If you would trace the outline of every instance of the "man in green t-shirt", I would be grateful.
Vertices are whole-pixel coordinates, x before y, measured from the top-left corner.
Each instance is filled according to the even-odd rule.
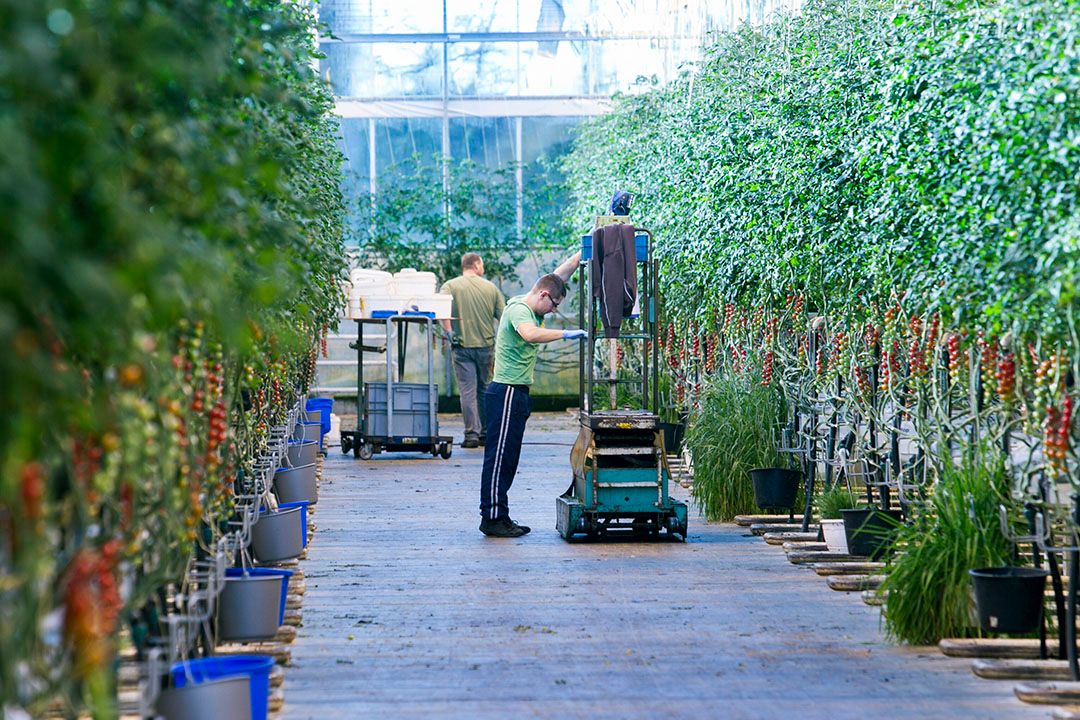
[[[505,305],[504,295],[494,284],[484,278],[484,266],[482,258],[476,253],[469,252],[461,257],[462,275],[444,283],[440,292],[453,295],[451,315],[455,319],[440,321],[451,342],[451,350],[465,427],[464,438],[460,447],[473,449],[485,443],[483,407],[477,401],[484,396],[490,376],[494,341],[494,322],[500,318]]]
[[[534,371],[539,344],[562,339],[579,339],[587,336],[584,330],[555,330],[542,327],[544,315],[555,312],[566,295],[566,284],[579,265],[580,252],[565,260],[553,273],[541,277],[525,295],[517,296],[509,300],[502,315],[496,337],[494,375],[485,395],[488,443],[485,448],[480,494],[481,532],[491,537],[518,537],[529,532],[530,528],[514,522],[509,516],[507,494],[516,473],[526,421],[530,413],[529,390],[534,378]]]

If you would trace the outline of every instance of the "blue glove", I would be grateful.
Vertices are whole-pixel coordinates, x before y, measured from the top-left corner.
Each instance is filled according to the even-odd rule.
[[[565,330],[562,334],[562,338],[567,340],[576,339],[582,339],[587,338],[588,334],[585,330],[579,329],[574,329],[572,330]]]

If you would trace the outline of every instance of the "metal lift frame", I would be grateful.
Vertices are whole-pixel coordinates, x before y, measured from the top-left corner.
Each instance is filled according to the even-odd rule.
[[[686,504],[671,499],[668,492],[670,477],[659,422],[659,368],[657,302],[657,262],[653,256],[653,236],[648,230],[637,228],[634,235],[645,235],[645,256],[638,252],[635,238],[636,265],[642,269],[638,291],[640,332],[620,333],[619,339],[640,341],[641,377],[620,380],[613,366],[608,378],[596,378],[595,361],[599,329],[598,310],[591,291],[593,278],[591,259],[582,261],[578,293],[580,326],[588,332],[587,342],[579,348],[579,394],[581,430],[571,458],[575,477],[568,491],[557,500],[557,530],[568,541],[578,533],[601,537],[628,530],[635,534],[658,535],[662,528],[685,539],[687,522]],[[640,386],[641,410],[619,410],[614,407],[619,384]],[[600,457],[624,457],[639,456],[645,462],[638,467],[602,468]],[[601,411],[594,407],[596,388],[605,384],[612,410]],[[656,479],[607,480],[600,476],[632,473],[641,476],[654,467]],[[627,507],[602,505],[615,490],[627,490]],[[656,491],[655,502],[642,502],[638,492],[654,487]],[[651,467],[643,456],[653,456]]]

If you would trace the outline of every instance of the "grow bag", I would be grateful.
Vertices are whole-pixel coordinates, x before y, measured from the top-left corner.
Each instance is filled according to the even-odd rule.
[[[222,720],[252,720],[250,679],[242,674],[230,677],[200,682],[163,690],[159,695],[155,704],[156,712],[167,720],[204,720],[211,718]]]
[[[316,464],[311,464],[292,468],[278,468],[274,477],[274,488],[279,500],[284,503],[303,501],[314,504],[318,501],[318,495],[316,477]]]
[[[851,555],[868,557],[872,559],[879,559],[891,552],[893,537],[902,520],[902,512],[898,510],[883,510],[875,508],[862,508],[858,509],[841,509],[849,552]]]
[[[258,520],[251,528],[251,547],[258,560],[262,563],[278,562],[298,557],[303,549],[303,539],[307,529],[302,526],[301,510],[298,506],[274,512],[268,511],[261,512]]]
[[[283,581],[279,575],[249,573],[226,577],[225,585],[218,599],[217,627],[219,640],[244,642],[273,639],[276,635],[281,621],[282,612],[281,607],[284,600],[284,589],[287,585],[287,578]]]
[[[278,621],[279,625],[284,624],[284,616],[285,612],[289,581],[294,571],[284,569],[272,568],[228,568],[226,571],[226,577],[241,577],[246,574],[251,576],[276,577],[281,580],[281,596],[279,608]]]
[[[315,463],[319,447],[319,443],[315,441],[290,441],[287,451],[288,462],[291,467],[296,467]]]
[[[173,682],[178,688],[187,686],[189,678],[196,684],[226,678],[240,678],[248,680],[249,690],[250,717],[254,720],[266,720],[268,712],[269,677],[274,661],[272,657],[260,655],[236,655],[238,656],[201,658],[174,664],[171,669]],[[203,717],[218,717],[218,715],[207,715]]]
[[[789,509],[795,505],[798,488],[803,476],[801,472],[782,468],[763,468],[750,470],[756,505],[762,509],[778,508]]]
[[[970,570],[980,624],[985,632],[1026,634],[1038,630],[1042,618],[1045,581],[1049,574],[1046,570],[1037,568],[1004,566]]]

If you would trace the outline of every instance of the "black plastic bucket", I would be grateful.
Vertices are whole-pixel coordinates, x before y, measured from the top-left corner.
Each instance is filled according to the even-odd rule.
[[[663,435],[665,450],[669,454],[678,454],[681,450],[685,429],[685,423],[681,423],[661,422],[660,425]]]
[[[898,510],[885,510],[874,508],[862,508],[858,509],[841,509],[848,545],[848,550],[851,555],[868,557],[872,559],[879,559],[891,552],[893,538],[902,520],[902,512]]]
[[[761,468],[750,471],[757,506],[762,509],[789,509],[795,506],[799,486],[803,478],[802,472],[783,468]]]
[[[1048,571],[1038,568],[1005,566],[970,570],[981,628],[987,632],[1025,634],[1037,631],[1040,625],[1043,611],[1043,601]]]

